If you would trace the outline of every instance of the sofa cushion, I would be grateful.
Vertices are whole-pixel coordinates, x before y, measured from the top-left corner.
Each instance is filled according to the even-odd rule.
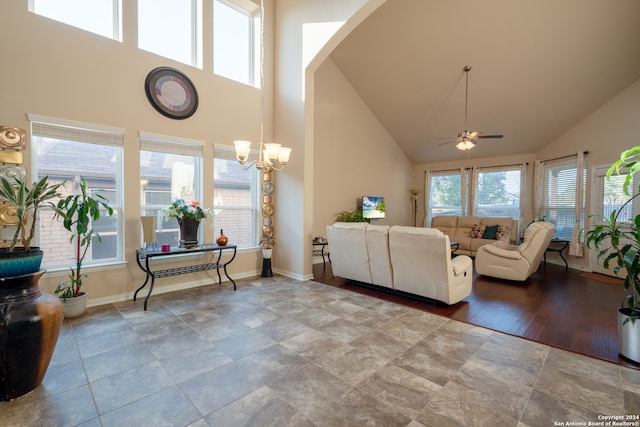
[[[472,238],[477,238],[475,239],[483,238],[484,233],[485,231],[485,227],[477,224],[474,224],[471,231],[470,236]]]
[[[504,233],[499,233],[502,237],[495,239],[513,243],[517,238],[517,223],[514,219],[510,218],[498,217],[483,217],[478,223],[485,226],[498,225],[499,229],[498,232],[500,232],[500,227],[504,227]]]
[[[374,284],[390,288],[393,288],[393,282],[390,257],[388,243],[389,226],[383,225],[373,225],[369,224],[365,230],[369,259],[369,264],[371,275],[373,285]]]
[[[486,226],[485,230],[482,237],[484,239],[490,239],[495,240],[498,229],[498,225],[496,224],[497,225]]]
[[[462,216],[458,217],[446,216],[436,216],[432,218],[431,226],[439,229],[449,236],[450,240],[459,243],[458,249],[455,254],[459,255],[462,254],[475,256],[476,250],[481,246],[498,240],[507,243],[515,243],[518,239],[518,221],[511,218],[497,217]],[[487,226],[494,226],[497,225],[497,230],[491,238],[483,238]]]
[[[453,236],[457,226],[458,216],[437,216],[432,219],[431,227],[441,230],[445,234],[450,235],[448,236]]]
[[[474,225],[478,224],[485,225],[481,221],[481,217],[471,216],[462,216],[458,218],[457,227],[454,235],[452,240],[456,240],[455,236],[467,237],[467,238],[471,235],[471,231]]]
[[[509,227],[505,227],[501,225],[498,225],[498,227],[495,238],[497,240],[506,240],[507,242],[510,240],[510,236],[511,228]]]

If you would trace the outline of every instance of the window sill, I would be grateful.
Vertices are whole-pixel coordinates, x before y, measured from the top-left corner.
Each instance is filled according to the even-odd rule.
[[[128,262],[124,261],[115,262],[100,264],[94,264],[83,266],[82,271],[85,272],[92,272],[114,270],[120,269],[128,265]],[[69,266],[52,268],[46,267],[45,268],[47,271],[44,277],[55,277],[68,276],[71,263]]]

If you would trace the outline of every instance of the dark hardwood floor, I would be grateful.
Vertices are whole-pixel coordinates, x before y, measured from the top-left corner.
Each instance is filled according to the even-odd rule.
[[[526,282],[511,282],[474,274],[472,294],[460,303],[450,306],[438,302],[385,292],[383,288],[372,288],[356,282],[332,276],[330,263],[314,265],[313,270],[315,281],[349,290],[487,328],[629,367],[640,369],[639,365],[620,356],[618,352],[617,323],[617,312],[625,293],[622,285],[585,277],[584,272],[552,264],[543,264]]]

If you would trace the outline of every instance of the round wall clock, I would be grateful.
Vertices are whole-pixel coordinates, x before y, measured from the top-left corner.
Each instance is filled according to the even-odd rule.
[[[198,96],[195,87],[188,77],[181,72],[175,69],[167,67],[160,67],[151,71],[147,76],[145,82],[145,91],[148,99],[152,106],[160,113],[172,119],[185,119],[193,115],[197,109],[198,105]]]

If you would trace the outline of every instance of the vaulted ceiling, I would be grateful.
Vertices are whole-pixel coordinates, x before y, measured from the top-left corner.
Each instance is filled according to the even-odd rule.
[[[388,0],[352,32],[331,54],[331,58],[411,161],[416,164],[458,159],[464,154],[455,148],[455,142],[439,146],[465,129],[465,84],[463,67],[469,64],[468,130],[492,134],[504,134],[504,139],[481,139],[470,154],[476,158],[536,152],[550,143],[640,78],[640,0],[547,0],[525,1],[501,0]]]

